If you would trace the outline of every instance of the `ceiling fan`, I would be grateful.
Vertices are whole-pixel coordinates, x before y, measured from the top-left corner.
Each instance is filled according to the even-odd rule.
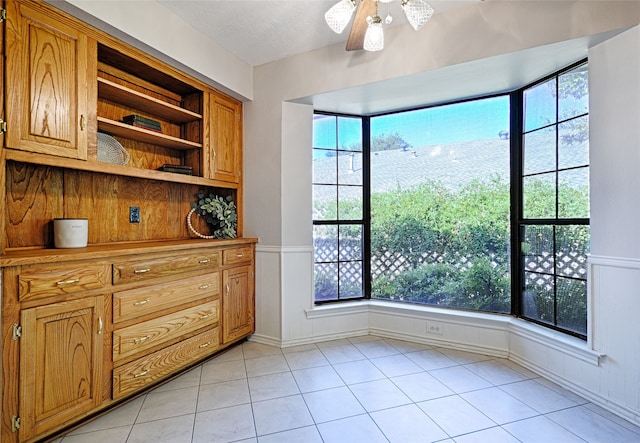
[[[351,51],[364,49],[370,51],[378,51],[384,48],[384,35],[382,27],[383,21],[378,14],[379,3],[390,3],[395,0],[341,0],[325,13],[325,19],[329,27],[336,33],[343,33],[355,10],[355,16],[346,46],[346,51]],[[433,14],[433,8],[423,0],[400,0],[400,5],[412,27],[417,31],[423,27]],[[388,24],[392,22],[392,16],[388,13],[383,23]]]

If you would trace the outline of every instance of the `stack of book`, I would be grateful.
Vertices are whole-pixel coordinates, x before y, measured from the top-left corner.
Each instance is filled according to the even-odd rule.
[[[159,168],[161,171],[178,173],[188,175],[192,175],[192,167],[188,166],[172,164],[165,164],[160,168]]]
[[[161,122],[134,114],[123,117],[122,121],[127,124],[134,126],[158,132],[162,132]]]

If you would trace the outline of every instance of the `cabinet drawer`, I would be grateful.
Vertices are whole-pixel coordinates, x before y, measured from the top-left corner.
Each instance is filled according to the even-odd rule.
[[[87,290],[103,288],[108,285],[109,269],[108,263],[94,263],[84,264],[66,265],[59,266],[53,265],[46,265],[26,266],[21,269],[18,277],[19,295],[19,300],[36,299],[51,296],[69,294]]]
[[[113,398],[117,399],[142,388],[151,383],[192,363],[213,353],[219,347],[219,331],[217,327],[209,331],[200,334],[122,366],[113,370]]]
[[[210,302],[140,323],[125,328],[113,330],[113,354],[114,362],[133,355],[178,338],[183,335],[207,326],[212,326],[218,322],[219,314],[219,299]]]
[[[113,283],[118,284],[148,280],[154,278],[166,276],[177,275],[186,272],[198,270],[215,270],[220,264],[220,250],[213,251],[209,250],[203,252],[172,256],[161,256],[145,259],[113,263]]]
[[[228,265],[244,263],[248,263],[252,261],[253,257],[253,247],[249,246],[226,249],[223,252],[223,265]]]
[[[118,292],[113,294],[113,322],[116,323],[137,318],[197,300],[203,298],[220,294],[220,275],[218,271],[209,274],[151,286]]]

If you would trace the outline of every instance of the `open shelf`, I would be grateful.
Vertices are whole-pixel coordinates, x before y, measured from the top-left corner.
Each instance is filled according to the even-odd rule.
[[[98,80],[98,95],[102,99],[116,103],[126,105],[152,115],[177,123],[186,123],[201,120],[202,115],[171,104],[146,95],[121,85],[99,77]]]
[[[119,122],[101,117],[98,117],[98,129],[111,135],[118,136],[138,141],[157,145],[172,149],[187,150],[202,148],[202,144],[179,138],[170,136],[157,132]]]

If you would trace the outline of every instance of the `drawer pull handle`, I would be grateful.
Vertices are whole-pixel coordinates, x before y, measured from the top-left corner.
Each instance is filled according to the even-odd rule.
[[[103,321],[101,317],[99,317],[98,320],[98,334],[102,334],[103,330]]]
[[[145,337],[136,338],[132,341],[134,341],[134,344],[140,344],[144,342],[150,338],[150,336],[143,336]]]
[[[207,319],[208,318],[212,316],[212,315],[213,314],[209,313],[207,314],[206,314],[200,317],[201,320]]]
[[[148,299],[140,301],[134,303],[134,306],[139,306],[147,304],[150,300]]]
[[[201,290],[207,289],[211,286],[209,285],[203,285],[202,287],[201,285],[199,289],[203,289]]]
[[[235,256],[238,258],[243,258],[244,256],[244,254],[242,253],[240,253]]]
[[[228,282],[226,285],[226,294],[229,295],[230,293],[230,286]]]
[[[149,372],[149,370],[146,370],[139,373],[133,375],[134,378],[138,378],[147,375]]]
[[[77,283],[81,280],[78,279],[68,279],[70,280],[60,281],[55,284],[59,286],[66,285]]]
[[[210,341],[199,345],[199,348],[205,348],[209,346],[210,346],[211,342]]]
[[[142,274],[146,273],[150,271],[150,268],[145,268],[147,269],[142,269],[134,270],[134,274]]]
[[[198,262],[201,264],[206,264],[210,263],[210,260],[208,259],[203,259]]]

